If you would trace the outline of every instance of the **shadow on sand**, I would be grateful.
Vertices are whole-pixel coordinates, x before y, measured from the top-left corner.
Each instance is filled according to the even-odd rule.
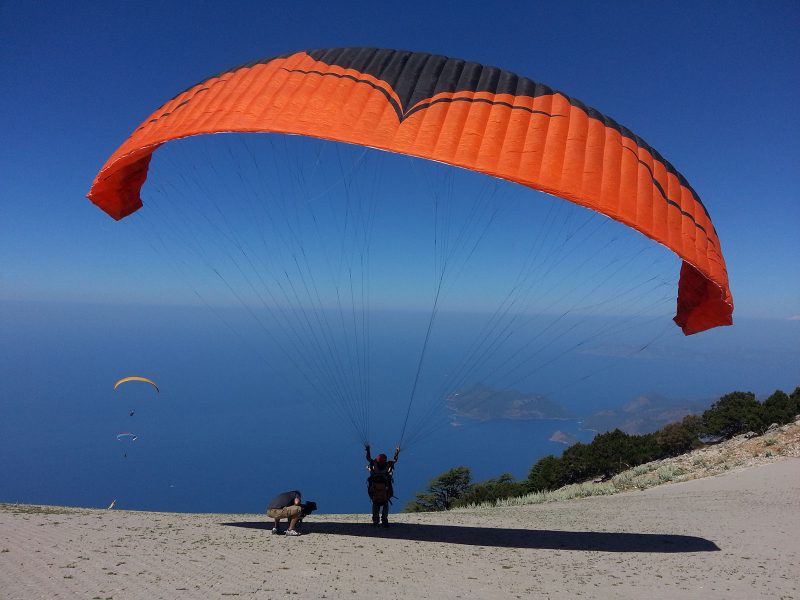
[[[708,552],[721,550],[716,544],[704,538],[680,535],[637,533],[625,533],[523,529],[487,528],[455,525],[451,526],[423,524],[393,523],[389,529],[374,527],[369,523],[347,523],[310,520],[303,525],[303,535],[332,535],[383,538],[496,547],[614,552],[645,552],[668,553]],[[255,529],[272,530],[271,522],[227,522],[219,525]]]

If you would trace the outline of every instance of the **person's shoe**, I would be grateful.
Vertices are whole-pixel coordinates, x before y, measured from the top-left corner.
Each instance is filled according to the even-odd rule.
[[[276,535],[280,533],[279,529],[276,527],[274,527],[271,531],[273,535]]]
[[[379,522],[377,521],[373,521],[372,524],[374,527],[378,527],[379,526]]]
[[[382,524],[383,527],[385,528],[389,528],[389,522],[387,521],[383,521]]]
[[[285,533],[286,536],[299,536],[302,534],[301,533],[293,529],[288,529]]]

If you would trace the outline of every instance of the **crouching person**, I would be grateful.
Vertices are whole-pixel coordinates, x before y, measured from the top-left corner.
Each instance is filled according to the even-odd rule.
[[[301,522],[304,515],[303,510],[301,492],[295,490],[281,493],[276,496],[270,501],[267,511],[267,515],[274,520],[273,534],[279,534],[279,523],[281,519],[288,519],[288,528],[284,534],[288,536],[298,536],[300,533],[297,528]]]
[[[317,504],[312,501],[302,502],[302,496],[300,491],[295,490],[282,493],[278,495],[270,501],[267,511],[268,516],[274,519],[274,526],[272,530],[272,534],[279,534],[279,523],[281,519],[286,518],[289,524],[288,528],[284,535],[295,536],[300,535],[300,530],[302,523],[302,519],[317,509]]]

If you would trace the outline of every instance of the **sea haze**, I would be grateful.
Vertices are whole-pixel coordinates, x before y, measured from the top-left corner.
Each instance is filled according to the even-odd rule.
[[[236,310],[220,319],[204,307],[158,307],[4,302],[0,314],[0,501],[103,507],[116,498],[118,508],[206,512],[262,512],[272,494],[298,487],[325,512],[367,512],[362,442],[349,425],[304,386],[270,345],[254,346],[260,336],[235,333]],[[408,426],[411,434],[427,422],[436,426],[403,449],[397,471],[395,510],[399,509],[439,473],[456,466],[469,466],[478,481],[507,472],[522,478],[537,459],[566,447],[549,439],[556,429],[588,442],[592,433],[581,431],[579,421],[448,421],[446,412],[432,400],[463,348],[457,333],[467,330],[475,315],[443,315],[424,367]],[[411,314],[382,321],[396,324],[374,336],[370,439],[374,452],[390,453],[399,439],[427,315]],[[686,366],[669,345],[661,346],[649,369],[642,358],[619,382],[620,393],[604,382],[606,374],[551,397],[579,415],[618,405],[671,379],[667,375]],[[762,393],[778,387],[790,388],[797,374],[791,370],[791,353],[786,364],[772,362],[775,371],[758,376],[763,371],[727,355],[723,369],[741,374],[720,392],[743,387]],[[587,367],[580,365],[580,355],[527,383],[524,393],[539,393],[574,372],[592,373],[599,356],[586,353]],[[128,375],[144,375],[158,382],[161,392],[133,382],[113,391],[114,381]],[[774,327],[774,346],[788,350],[795,331],[780,336],[781,327]],[[137,434],[136,442],[120,442],[115,437],[122,431]],[[700,379],[700,375],[688,368],[686,380]],[[613,366],[611,351],[599,358]],[[693,397],[709,395],[704,389]],[[682,392],[692,398],[692,388]]]

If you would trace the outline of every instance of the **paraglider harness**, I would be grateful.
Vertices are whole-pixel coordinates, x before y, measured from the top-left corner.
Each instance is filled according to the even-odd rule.
[[[374,460],[368,466],[370,473],[367,482],[367,488],[368,494],[374,504],[380,504],[391,503],[394,497],[393,488],[393,475],[394,461],[387,461],[382,464]]]

